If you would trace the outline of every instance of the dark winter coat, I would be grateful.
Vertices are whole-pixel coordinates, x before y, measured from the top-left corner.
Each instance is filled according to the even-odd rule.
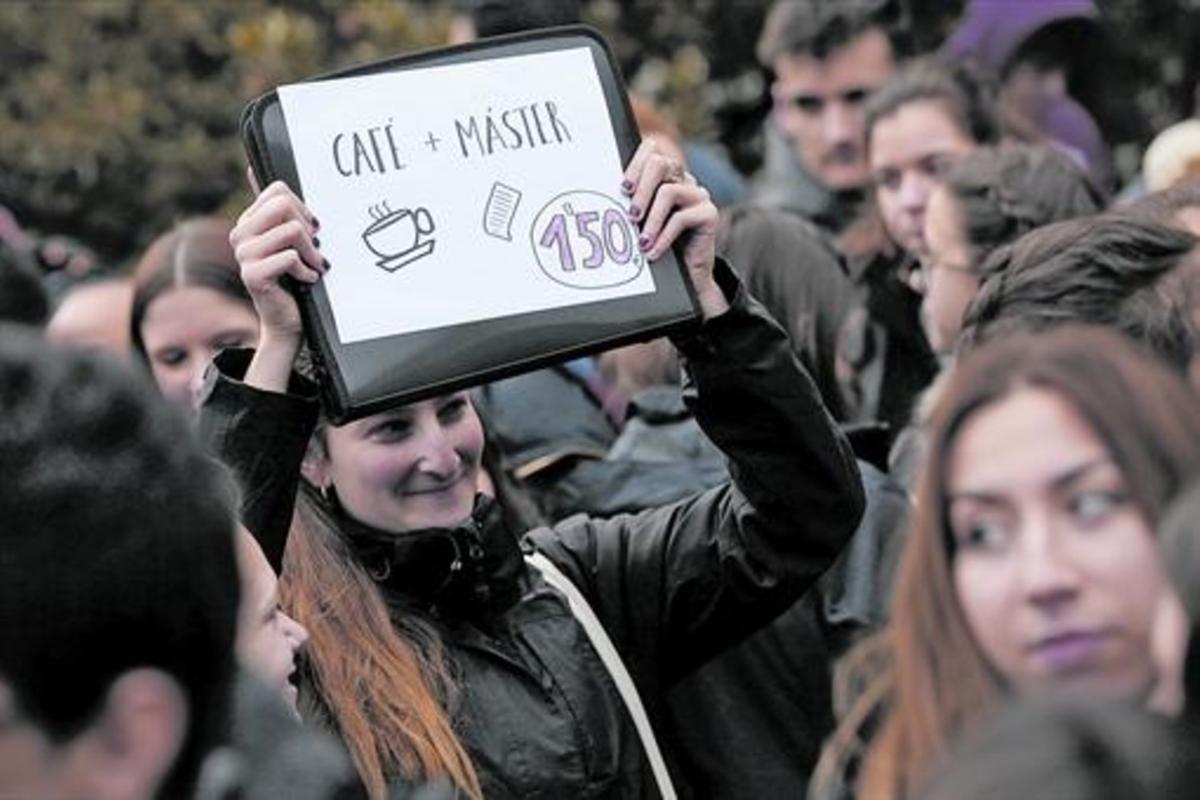
[[[541,551],[582,590],[627,664],[653,721],[661,716],[663,691],[682,676],[786,609],[837,556],[860,518],[864,499],[853,455],[821,403],[812,381],[795,360],[783,331],[746,294],[723,264],[716,275],[733,307],[680,345],[689,376],[684,396],[707,435],[730,457],[733,482],[671,506],[605,520],[578,517],[525,534],[520,546]],[[461,697],[452,718],[489,798],[654,797],[657,793],[633,725],[611,680],[561,596],[525,565],[516,535],[504,529],[496,506],[483,502],[459,528],[388,535],[345,519],[344,531],[373,574],[380,574],[380,589],[396,614],[420,614],[439,631],[455,670]],[[318,416],[314,399],[255,391],[218,370],[212,379],[200,423],[209,442],[233,468],[244,489],[243,519],[275,566],[280,565],[304,448]],[[219,370],[236,370],[237,353],[218,357]]]

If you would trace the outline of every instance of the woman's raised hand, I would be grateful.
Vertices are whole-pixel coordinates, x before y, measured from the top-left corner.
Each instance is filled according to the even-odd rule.
[[[630,199],[630,216],[640,227],[639,245],[650,260],[658,258],[669,249],[675,240],[686,233],[683,256],[705,320],[718,315],[729,308],[727,300],[713,278],[715,243],[719,214],[706,189],[697,184],[682,162],[661,150],[652,138],[642,142],[625,171],[623,188]]]
[[[329,269],[328,264],[318,251],[317,220],[298,197],[280,180],[268,186],[240,216],[230,235],[230,241],[240,268],[241,277],[253,301],[260,320],[260,336],[256,355],[246,376],[246,382],[264,389],[283,391],[286,387],[291,365],[300,346],[302,327],[297,301],[279,281],[285,274],[303,283],[314,283]]]
[[[286,274],[303,283],[315,283],[329,267],[318,250],[317,220],[286,184],[277,180],[268,186],[240,216],[230,236],[242,278],[259,314],[262,335],[300,341],[301,324],[296,301],[280,283],[280,278]]]

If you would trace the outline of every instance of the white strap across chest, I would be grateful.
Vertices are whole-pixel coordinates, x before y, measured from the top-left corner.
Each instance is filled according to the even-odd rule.
[[[541,553],[535,552],[526,556],[527,563],[541,573],[545,581],[564,595],[573,614],[583,627],[593,647],[611,676],[630,714],[662,797],[666,800],[676,800],[677,796],[649,720],[635,685],[617,650],[588,602],[575,584]]]

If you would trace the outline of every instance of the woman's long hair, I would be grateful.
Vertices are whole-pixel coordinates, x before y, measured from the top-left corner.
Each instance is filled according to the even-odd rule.
[[[310,485],[302,481],[285,557],[280,589],[283,606],[309,629],[306,676],[311,683],[312,697],[305,697],[305,709],[326,720],[345,743],[371,798],[386,798],[388,780],[399,777],[415,783],[440,780],[450,783],[465,797],[482,798],[482,791],[470,758],[455,733],[447,707],[453,704],[454,683],[438,634],[415,617],[393,618],[377,585],[351,551],[327,505]]]
[[[385,797],[389,778],[400,777],[415,782],[438,780],[448,782],[467,798],[482,798],[482,790],[470,758],[454,731],[450,712],[455,702],[455,682],[438,633],[417,616],[391,614],[378,587],[350,549],[330,505],[307,481],[302,480],[280,582],[281,599],[288,612],[309,629],[305,676],[311,684],[303,697],[306,716],[322,719],[343,739],[372,798]],[[516,534],[546,523],[529,494],[505,471],[500,451],[483,419],[486,441],[482,465],[490,475],[506,526]],[[312,448],[322,447],[324,421],[314,434]],[[301,371],[311,371],[307,353],[300,363]]]
[[[896,800],[917,794],[946,744],[1006,692],[1004,680],[987,661],[971,633],[952,581],[953,552],[948,532],[947,469],[957,437],[974,414],[1024,386],[1051,390],[1070,403],[1106,447],[1126,479],[1132,498],[1152,527],[1169,501],[1200,468],[1200,422],[1195,397],[1182,379],[1124,337],[1100,328],[1064,327],[1048,333],[1017,336],[985,346],[960,362],[937,406],[930,427],[930,447],[920,484],[913,527],[899,567],[890,634],[893,662],[891,673],[879,679],[895,681],[889,714],[866,757],[858,794],[876,800]]]

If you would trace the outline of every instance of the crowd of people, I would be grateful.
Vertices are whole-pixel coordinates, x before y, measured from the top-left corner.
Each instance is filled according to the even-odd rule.
[[[771,88],[761,171],[742,177],[713,148],[688,141],[643,98],[630,98],[644,138],[622,176],[626,203],[649,259],[674,246],[694,290],[697,325],[679,333],[336,424],[325,412],[294,289],[340,269],[320,252],[320,221],[284,182],[261,186],[238,218],[194,217],[159,235],[129,270],[60,289],[7,250],[0,257],[0,798],[323,798],[806,797],[821,800],[1184,798],[1199,777],[1200,637],[1200,125],[1187,119],[1158,135],[1133,186],[1119,188],[1103,125],[1075,86],[1082,41],[1103,22],[1091,1],[969,2],[960,26],[937,53],[910,53],[895,1],[777,0],[766,17],[757,51]],[[453,28],[456,40],[577,21],[578,3],[475,1]]]

